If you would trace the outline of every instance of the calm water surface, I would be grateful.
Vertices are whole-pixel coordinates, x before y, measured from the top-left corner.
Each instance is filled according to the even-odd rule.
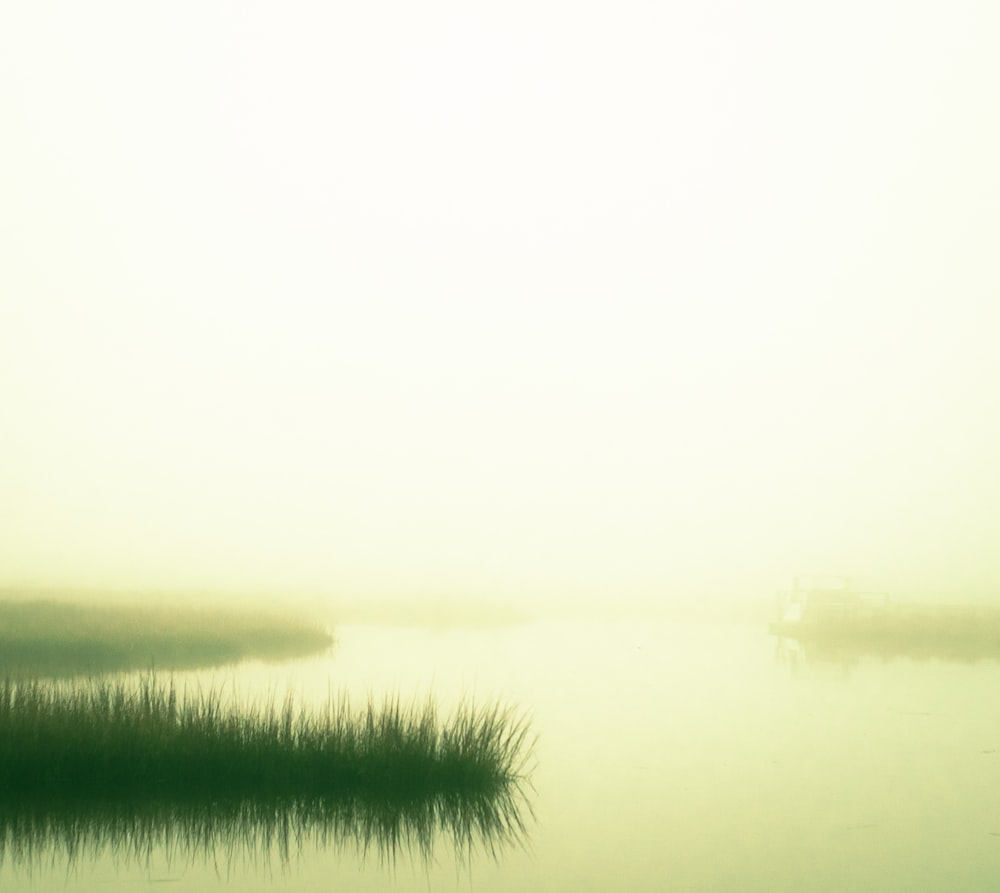
[[[530,713],[537,737],[527,839],[496,853],[457,854],[448,839],[439,839],[431,859],[400,852],[391,865],[374,848],[365,854],[352,842],[291,841],[288,859],[231,846],[192,850],[179,840],[138,853],[118,839],[67,859],[65,849],[49,848],[26,860],[7,857],[0,869],[0,889],[7,891],[170,889],[472,891],[785,891],[994,891],[1000,883],[1000,707],[994,695],[1000,685],[1000,664],[863,659],[847,663],[821,663],[779,647],[758,625],[645,622],[545,622],[491,629],[436,630],[366,626],[341,626],[336,647],[325,657],[284,665],[249,664],[209,673],[175,675],[177,683],[225,684],[250,697],[293,688],[304,701],[319,703],[343,689],[358,703],[388,693],[419,698],[433,693],[445,710],[464,697],[500,698]]]

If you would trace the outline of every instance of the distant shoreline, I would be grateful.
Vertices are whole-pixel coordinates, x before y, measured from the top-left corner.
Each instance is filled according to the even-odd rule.
[[[317,624],[294,616],[281,616],[271,612],[154,605],[94,604],[44,599],[0,600],[0,673],[58,676],[156,669],[189,669],[232,663],[246,659],[280,660],[323,652],[333,644],[333,636]]]

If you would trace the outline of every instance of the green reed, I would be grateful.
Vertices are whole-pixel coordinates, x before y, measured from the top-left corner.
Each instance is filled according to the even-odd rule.
[[[432,701],[406,706],[395,697],[354,710],[345,698],[330,700],[322,710],[306,710],[292,696],[245,705],[217,690],[179,690],[148,676],[135,685],[99,679],[81,683],[54,683],[31,679],[8,679],[0,684],[0,800],[61,803],[161,799],[194,802],[246,797],[354,797],[401,803],[431,796],[500,794],[521,782],[530,746],[526,721],[499,704],[461,706],[442,722]]]

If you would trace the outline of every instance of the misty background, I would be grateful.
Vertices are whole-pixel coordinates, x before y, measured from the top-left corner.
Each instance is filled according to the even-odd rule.
[[[895,593],[975,600],[1000,594],[1000,384],[996,356],[1000,323],[1000,124],[998,120],[1000,8],[991,2],[677,3],[340,4],[55,2],[14,0],[0,11],[0,587],[506,601],[653,604],[696,595],[756,596],[787,584],[793,573],[841,573]]]

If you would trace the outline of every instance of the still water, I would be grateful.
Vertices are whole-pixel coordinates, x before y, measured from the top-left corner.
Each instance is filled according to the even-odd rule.
[[[778,645],[762,627],[749,623],[537,621],[493,628],[451,629],[355,625],[336,628],[337,645],[325,656],[287,664],[250,663],[211,672],[175,674],[177,684],[226,685],[250,697],[293,690],[302,701],[319,703],[342,690],[359,703],[391,693],[420,700],[432,693],[445,711],[463,699],[504,700],[528,713],[536,738],[523,839],[457,848],[447,834],[439,834],[428,852],[403,848],[391,858],[366,841],[311,832],[262,849],[254,838],[235,843],[207,836],[196,846],[179,834],[134,845],[122,827],[72,854],[51,839],[19,858],[8,852],[0,868],[0,889],[6,892],[132,889],[360,891],[639,891],[994,891],[1000,877],[1000,663],[861,658],[829,663]]]

